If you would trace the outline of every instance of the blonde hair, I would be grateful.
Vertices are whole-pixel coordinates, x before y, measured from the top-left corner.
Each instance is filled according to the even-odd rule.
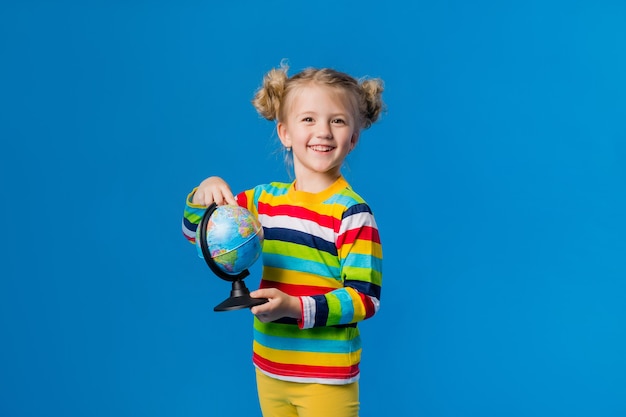
[[[358,80],[347,74],[330,68],[308,68],[290,77],[286,74],[289,68],[287,63],[282,61],[279,68],[272,69],[264,76],[262,85],[255,93],[252,103],[260,115],[266,119],[271,121],[275,120],[282,121],[286,119],[286,103],[290,98],[293,91],[305,85],[316,84],[335,88],[345,93],[353,105],[359,129],[367,129],[378,120],[384,108],[384,104],[382,100],[382,94],[384,87],[382,80],[375,78],[365,78]]]

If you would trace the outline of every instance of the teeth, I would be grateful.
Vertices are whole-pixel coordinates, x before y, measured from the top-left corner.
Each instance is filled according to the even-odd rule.
[[[313,145],[315,146],[310,146],[310,148],[316,151],[326,152],[331,150],[334,149],[333,147],[320,145]]]

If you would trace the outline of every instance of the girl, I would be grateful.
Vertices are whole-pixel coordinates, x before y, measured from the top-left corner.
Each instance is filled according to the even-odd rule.
[[[350,186],[341,174],[342,163],[358,142],[361,132],[377,120],[383,108],[381,79],[367,79],[358,81],[349,75],[332,69],[307,69],[288,78],[287,65],[267,72],[253,99],[253,104],[263,118],[277,121],[277,133],[293,165],[295,181],[260,185],[234,196],[226,182],[219,177],[209,177],[189,194],[184,214],[183,233],[195,245],[195,232],[203,213],[210,204],[238,204],[256,215],[264,228],[263,271],[260,287],[250,296],[267,298],[270,302],[250,308],[254,318],[253,362],[256,368],[258,394],[263,417],[315,417],[319,416],[356,417],[359,410],[358,384],[361,343],[357,323],[374,315],[379,309],[382,273],[382,250],[377,227],[370,207]]]

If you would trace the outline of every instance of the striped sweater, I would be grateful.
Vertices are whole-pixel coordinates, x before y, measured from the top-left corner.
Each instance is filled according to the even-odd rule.
[[[378,230],[371,210],[362,198],[352,190],[344,178],[340,178],[325,191],[314,194],[295,190],[294,184],[274,183],[258,186],[237,195],[238,204],[256,215],[264,228],[263,258],[263,271],[260,288],[276,288],[290,295],[301,297],[302,315],[300,320],[284,318],[267,324],[254,318],[253,362],[260,370],[270,376],[281,380],[330,384],[346,384],[358,380],[361,351],[361,340],[356,323],[372,316],[378,311],[382,277],[382,250]],[[195,232],[205,208],[191,203],[192,192],[188,197],[183,220],[183,232],[189,241],[195,244]]]

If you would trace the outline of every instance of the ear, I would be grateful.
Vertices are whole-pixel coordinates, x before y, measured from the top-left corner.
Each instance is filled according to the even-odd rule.
[[[281,122],[277,123],[277,133],[283,146],[287,147],[291,147],[292,146],[291,141],[287,133],[287,128],[285,124]]]
[[[355,131],[352,136],[350,143],[350,151],[352,151],[356,146],[360,137],[360,131]]]

